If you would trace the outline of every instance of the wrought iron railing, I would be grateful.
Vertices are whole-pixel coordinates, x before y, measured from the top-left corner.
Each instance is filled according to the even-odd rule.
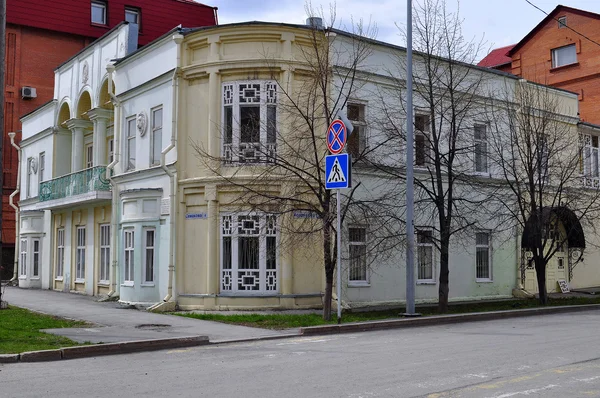
[[[39,192],[39,201],[46,201],[65,198],[96,191],[110,191],[110,184],[106,177],[106,166],[97,166],[69,174],[47,181],[40,183]]]

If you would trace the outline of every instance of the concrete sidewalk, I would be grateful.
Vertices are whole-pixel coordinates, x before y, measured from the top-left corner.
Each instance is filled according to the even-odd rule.
[[[7,287],[2,298],[12,305],[51,315],[90,322],[90,327],[82,328],[48,329],[47,332],[67,337],[78,342],[106,343],[169,338],[174,337],[199,336],[208,336],[211,343],[230,340],[240,340],[289,335],[291,331],[276,331],[187,318],[171,315],[158,314],[126,308],[115,302],[97,302],[95,297],[44,290],[22,289],[15,287]]]

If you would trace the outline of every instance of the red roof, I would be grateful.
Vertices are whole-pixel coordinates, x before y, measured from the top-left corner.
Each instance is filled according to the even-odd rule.
[[[506,64],[511,62],[511,57],[508,56],[508,52],[516,45],[511,45],[499,48],[493,50],[485,57],[478,63],[478,66],[487,67],[491,68]]]

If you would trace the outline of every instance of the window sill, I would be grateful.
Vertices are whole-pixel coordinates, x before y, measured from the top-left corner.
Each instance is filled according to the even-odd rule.
[[[26,275],[22,275],[21,277],[20,275],[18,279],[21,280],[26,280],[27,278],[27,276]]]
[[[476,279],[476,282],[479,283],[493,283],[493,280],[491,279]]]
[[[76,279],[74,283],[77,284],[85,284],[85,280],[83,279]]]
[[[53,280],[58,281],[63,281],[63,277],[57,277]]]
[[[348,282],[348,288],[354,288],[369,287],[371,286],[370,282],[366,281],[352,281]]]
[[[106,24],[99,23],[95,22],[90,22],[91,26],[94,27],[104,28],[108,28],[110,27]]]
[[[101,286],[110,286],[110,281],[104,281],[102,280],[98,282],[98,285]]]
[[[38,276],[34,276],[36,277],[31,277],[30,280],[38,280],[41,278]]]
[[[491,173],[488,171],[485,172],[481,171],[474,171],[470,173],[472,174],[470,175],[481,177],[491,178]]]
[[[132,287],[134,286],[134,282],[132,281],[127,281],[120,285],[122,286],[125,287]]]
[[[571,67],[579,66],[579,62],[575,62],[575,63],[568,64],[556,67],[550,69],[550,72],[556,72],[560,71],[564,69],[567,69]]]
[[[424,281],[417,281],[417,285],[435,285],[438,283],[435,281],[426,280]]]
[[[143,283],[139,286],[144,287],[155,287],[155,285],[152,281],[152,283],[148,282],[147,283]]]

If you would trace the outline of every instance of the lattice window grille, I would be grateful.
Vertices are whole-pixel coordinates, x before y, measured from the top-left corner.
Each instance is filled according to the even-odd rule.
[[[234,85],[232,84],[224,84],[223,87],[223,104],[226,105],[231,105],[233,104],[234,96]]]
[[[239,102],[247,104],[252,103],[260,103],[261,97],[261,83],[246,83],[244,84],[239,84]]]
[[[221,220],[221,291],[227,293],[243,292],[256,294],[267,293],[274,293],[278,292],[277,235],[277,216],[261,214],[235,214],[233,215],[222,215]]]
[[[273,82],[270,82],[266,83],[266,102],[269,104],[276,104],[277,102],[277,83]]]

